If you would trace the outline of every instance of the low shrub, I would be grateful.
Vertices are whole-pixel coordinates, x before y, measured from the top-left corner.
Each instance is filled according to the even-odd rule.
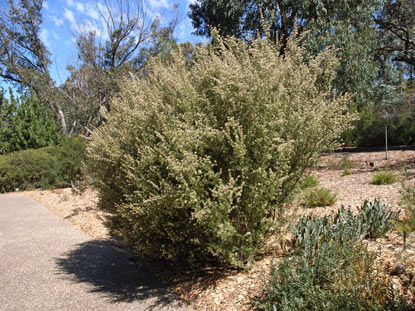
[[[343,175],[346,176],[351,175],[351,173],[349,169],[347,168],[346,167],[343,171]]]
[[[300,219],[294,227],[291,227],[291,233],[293,236],[293,243],[296,248],[312,249],[315,244],[319,241],[324,240],[330,241],[330,240],[343,242],[348,240],[355,241],[364,238],[371,238],[373,239],[384,236],[388,231],[392,229],[398,218],[399,213],[395,212],[385,205],[380,200],[370,201],[366,200],[362,206],[358,208],[354,214],[350,208],[347,209],[343,206],[333,215],[323,217],[311,216],[305,216]]]
[[[138,78],[125,81],[119,96],[113,102],[105,124],[93,132],[88,149],[90,160],[89,171],[95,179],[102,209],[113,215],[108,224],[113,234],[119,235],[144,258],[161,258],[196,266],[208,262],[232,266],[242,266],[251,261],[275,227],[275,215],[293,195],[306,169],[311,167],[321,152],[331,149],[340,133],[347,128],[354,117],[347,112],[348,96],[334,95],[331,85],[336,61],[333,52],[327,49],[317,57],[306,55],[295,40],[289,40],[284,57],[279,54],[279,44],[266,39],[247,43],[233,38],[221,38],[215,35],[214,43],[197,47],[192,65],[179,53],[173,52],[168,64],[157,57],[148,61],[148,75],[143,79]]]
[[[316,178],[312,175],[306,175],[302,181],[300,188],[303,189],[313,188],[319,185],[319,182],[317,178]]]
[[[383,235],[391,228],[398,215],[377,201],[372,202],[366,201],[356,213],[352,213],[350,209],[341,208],[335,215],[323,217],[307,216],[301,218],[291,230],[293,235],[293,251],[292,256],[285,258],[278,267],[272,267],[270,278],[261,298],[255,302],[259,310],[284,310],[289,311],[308,310],[405,310],[405,303],[393,289],[389,277],[374,264],[377,254],[368,251],[361,241],[363,237],[375,238]]]
[[[413,185],[409,185],[402,182],[402,188],[401,193],[402,197],[400,205],[403,209],[405,213],[404,219],[397,224],[397,229],[401,232],[405,231],[407,232],[411,232],[415,231],[415,188]]]
[[[38,188],[65,187],[70,186],[72,181],[75,181],[80,171],[85,152],[85,141],[81,138],[73,138],[71,139],[62,139],[60,145],[47,147],[36,149],[30,149],[0,156],[0,192],[4,192],[15,191],[16,189],[23,190]]]
[[[379,172],[374,175],[372,180],[372,184],[377,185],[385,185],[392,184],[396,182],[396,177],[392,172],[388,172],[384,171],[386,172]]]
[[[390,280],[380,267],[376,267],[375,262],[377,254],[369,251],[362,243],[355,243],[348,241],[341,243],[337,241],[320,241],[315,246],[316,250],[312,257],[300,250],[292,256],[284,259],[277,267],[272,267],[270,277],[261,298],[256,301],[256,305],[259,310],[305,311],[320,310],[330,311],[347,310],[405,310],[405,303],[397,294],[393,288]]]
[[[335,203],[337,199],[335,194],[332,194],[330,190],[325,188],[319,188],[309,191],[306,195],[305,202],[305,206],[309,208],[320,207],[331,206]]]

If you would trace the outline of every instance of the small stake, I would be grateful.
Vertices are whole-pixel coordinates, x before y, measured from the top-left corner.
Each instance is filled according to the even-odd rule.
[[[406,249],[406,245],[407,233],[405,229],[403,232],[403,240],[404,238],[403,249],[405,250]]]
[[[388,160],[388,142],[387,135],[388,137],[387,128],[387,124],[385,127],[385,160]]]

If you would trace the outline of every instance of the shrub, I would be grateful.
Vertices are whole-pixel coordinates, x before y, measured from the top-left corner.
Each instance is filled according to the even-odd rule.
[[[402,197],[400,205],[405,212],[405,217],[402,222],[397,223],[398,229],[400,231],[404,231],[411,232],[415,231],[415,187],[404,183],[402,183],[402,189],[401,191]]]
[[[328,50],[305,63],[306,53],[293,40],[289,41],[284,57],[279,55],[279,45],[267,40],[253,41],[250,45],[232,38],[223,39],[215,35],[215,44],[198,47],[192,65],[178,53],[172,53],[171,61],[167,64],[156,58],[149,61],[147,78],[126,80],[119,97],[113,104],[107,122],[93,133],[88,149],[90,159],[89,172],[94,176],[100,199],[100,207],[113,215],[109,223],[113,234],[118,234],[144,258],[162,258],[193,264],[202,263],[209,260],[226,265],[239,266],[253,259],[255,253],[272,230],[277,209],[283,205],[298,186],[305,169],[311,166],[320,153],[331,148],[339,134],[349,125],[352,118],[347,112],[348,96],[334,96],[331,87],[336,62],[332,51]]]
[[[405,305],[402,299],[398,297],[392,288],[390,280],[375,265],[376,254],[368,251],[366,246],[361,243],[360,239],[366,237],[375,238],[384,234],[391,226],[397,215],[378,201],[371,202],[366,201],[356,214],[343,207],[334,215],[324,217],[308,216],[301,218],[291,230],[294,238],[294,251],[291,257],[286,257],[278,267],[272,267],[270,278],[263,295],[256,303],[261,310],[388,310],[404,310]]]
[[[350,170],[348,168],[344,168],[343,173],[344,176],[347,176],[351,174]]]
[[[310,208],[319,207],[331,206],[332,205],[336,202],[336,195],[331,193],[332,192],[328,189],[324,188],[318,188],[307,193],[306,196],[305,203],[306,207]]]
[[[374,175],[372,180],[372,184],[377,185],[383,185],[392,184],[396,182],[396,178],[394,174],[391,172],[378,172],[378,173]]]
[[[319,182],[317,178],[316,178],[312,175],[308,175],[303,178],[300,188],[303,189],[313,188],[319,185]]]
[[[4,154],[27,149],[34,149],[57,144],[60,138],[60,128],[54,120],[52,112],[41,103],[39,99],[34,96],[15,98],[11,92],[9,101],[3,97],[3,94],[0,94],[0,154]]]
[[[290,229],[293,236],[293,244],[298,248],[313,248],[309,245],[314,245],[321,240],[345,242],[343,241],[355,241],[364,238],[370,238],[374,239],[385,235],[389,230],[393,228],[395,222],[398,218],[398,213],[393,211],[379,200],[371,201],[366,200],[362,206],[357,209],[356,213],[353,213],[350,208],[346,209],[343,206],[333,215],[323,217],[311,216],[305,216],[300,219],[295,226]]]
[[[361,228],[361,232],[365,237],[373,239],[384,236],[387,232],[393,228],[395,223],[398,219],[399,213],[393,211],[388,207],[383,204],[380,200],[376,200],[373,202],[366,200],[355,216],[358,228]]]
[[[374,107],[369,107],[361,111],[359,120],[353,130],[353,141],[356,146],[376,146],[385,147],[385,124],[388,124],[388,144],[392,146],[409,145],[414,144],[415,130],[415,116],[412,114],[407,114],[405,113],[399,116],[395,116],[386,119],[384,115],[380,115],[376,112]]]
[[[317,310],[333,311],[342,310],[405,310],[404,302],[396,293],[387,275],[375,266],[376,254],[368,251],[366,247],[359,243],[355,244],[349,241],[343,243],[325,241],[315,246],[318,250],[312,257],[300,251],[292,256],[284,259],[277,268],[272,268],[269,281],[264,290],[264,295],[255,303],[260,310],[308,311]]]
[[[84,156],[85,144],[83,139],[79,138],[68,139],[62,140],[60,145],[56,146],[50,146],[38,149],[31,149],[0,156],[0,192],[16,191],[14,189],[24,190],[38,188],[63,187],[71,185],[71,181],[74,181],[79,173]]]

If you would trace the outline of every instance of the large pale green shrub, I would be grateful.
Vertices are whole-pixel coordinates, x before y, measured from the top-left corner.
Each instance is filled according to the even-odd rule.
[[[347,128],[352,118],[347,112],[348,96],[335,96],[331,82],[337,62],[331,50],[310,59],[294,40],[289,41],[284,57],[279,55],[279,45],[267,40],[255,41],[248,47],[245,42],[215,36],[215,44],[198,48],[192,65],[178,53],[173,55],[171,63],[167,65],[157,58],[148,63],[148,76],[144,79],[131,79],[124,84],[120,97],[113,104],[107,122],[93,133],[88,149],[90,160],[89,172],[95,176],[101,208],[113,214],[109,224],[114,234],[118,234],[142,256],[149,258],[165,258],[194,264],[211,260],[223,264],[239,266],[253,259],[257,249],[262,247],[275,222],[276,209],[280,208],[300,182],[303,173],[322,151],[330,149],[338,135]]]

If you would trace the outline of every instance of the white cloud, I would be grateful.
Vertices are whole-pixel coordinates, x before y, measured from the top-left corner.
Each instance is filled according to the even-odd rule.
[[[40,38],[43,43],[48,47],[50,47],[50,43],[48,39],[49,33],[50,32],[46,29],[42,28],[40,32]]]
[[[81,2],[76,2],[75,4],[77,11],[83,13],[85,12],[85,8],[84,4],[80,3]]]
[[[61,26],[63,23],[63,19],[59,18],[58,18],[55,16],[52,17],[52,18],[54,22],[57,27]]]
[[[59,42],[60,38],[56,32],[54,31],[52,31],[52,35],[57,42],[58,40]]]
[[[87,21],[85,22],[79,26],[79,32],[82,33],[89,33],[93,32],[94,33],[99,37],[100,37],[102,33],[98,26],[94,23],[90,21]]]
[[[43,4],[43,7],[48,10],[49,10],[49,7],[48,2],[45,1]]]
[[[65,9],[64,16],[72,25],[77,23],[76,22],[75,17],[72,11],[66,8]]]
[[[168,8],[169,6],[169,4],[167,0],[149,0],[149,3],[151,7],[156,8]]]
[[[72,7],[75,5],[73,0],[67,0],[67,4]]]
[[[90,5],[88,5],[88,7],[86,11],[86,14],[90,17],[96,20],[99,18],[99,14],[97,10],[97,9]]]

